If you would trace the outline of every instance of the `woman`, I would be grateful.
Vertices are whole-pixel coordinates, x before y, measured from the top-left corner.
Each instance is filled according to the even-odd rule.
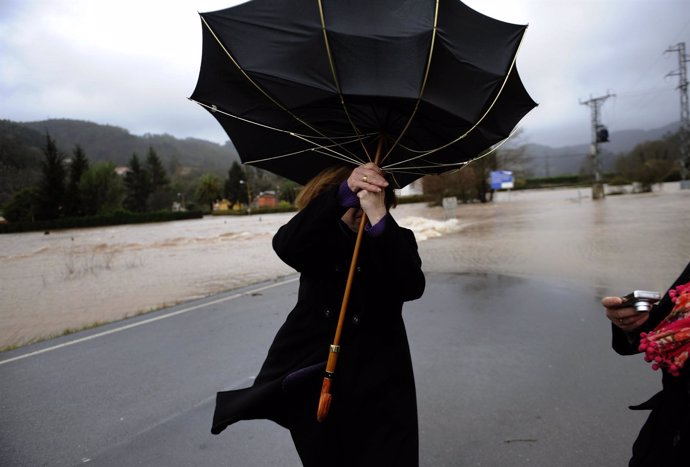
[[[690,368],[681,368],[679,372],[672,367],[662,366],[662,391],[643,404],[630,408],[634,410],[652,410],[633,446],[633,456],[629,463],[629,467],[686,466],[690,465]],[[602,300],[607,316],[612,321],[613,339],[613,347],[619,354],[626,355],[635,354],[648,347],[649,337],[655,337],[666,330],[665,325],[672,320],[667,318],[672,310],[677,311],[672,300],[675,288],[690,281],[690,263],[685,269],[659,303],[648,313],[639,313],[631,307],[620,308],[622,301],[620,297],[606,297]],[[681,317],[674,315],[673,319]]]
[[[425,282],[414,236],[411,231],[400,227],[388,211],[395,201],[394,194],[379,167],[370,163],[353,169],[344,167],[325,170],[305,187],[297,202],[301,209],[273,238],[273,247],[280,258],[301,273],[297,303],[278,332],[253,387],[218,393],[212,431],[215,435],[237,420],[269,418],[289,429],[304,466],[418,466],[418,439],[415,386],[407,337],[401,314],[403,302],[419,298],[423,293]],[[333,400],[330,413],[323,423],[317,422],[316,415],[326,361],[335,330],[358,227],[363,211],[368,218],[341,338],[341,349],[333,384]]]

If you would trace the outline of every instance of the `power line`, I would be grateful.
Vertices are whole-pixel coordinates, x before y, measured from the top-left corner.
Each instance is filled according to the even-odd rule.
[[[663,56],[657,56],[655,60],[649,65],[635,74],[636,78],[635,81],[631,81],[634,76],[628,76],[628,79],[626,79],[625,88],[634,90],[636,86],[642,82],[659,64]],[[683,24],[675,35],[669,35],[669,37],[672,37],[672,41],[680,41],[686,31],[690,25],[690,19]],[[626,84],[632,82],[631,86]]]

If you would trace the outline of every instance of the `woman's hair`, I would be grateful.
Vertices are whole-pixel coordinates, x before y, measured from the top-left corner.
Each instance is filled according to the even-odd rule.
[[[321,194],[332,189],[337,189],[343,181],[347,180],[354,167],[350,166],[333,166],[324,170],[309,181],[295,199],[295,204],[300,210],[307,206],[310,202]],[[397,206],[397,199],[391,183],[385,190],[385,204],[387,209]]]

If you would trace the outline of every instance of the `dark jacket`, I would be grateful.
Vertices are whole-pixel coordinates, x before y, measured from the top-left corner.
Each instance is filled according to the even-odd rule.
[[[633,455],[629,465],[633,467],[660,467],[690,466],[690,368],[685,367],[677,378],[662,370],[662,390],[642,404],[630,408],[634,410],[652,410],[633,446]],[[639,354],[639,333],[652,331],[672,310],[673,305],[667,293],[650,313],[650,317],[644,325],[633,333],[628,334],[613,325],[613,349],[623,355]],[[671,287],[690,282],[690,263]]]
[[[414,236],[411,231],[399,227],[391,216],[387,217],[384,231],[377,238],[364,235],[340,344],[341,350],[333,384],[333,400],[330,414],[324,423],[317,423],[316,416],[325,363],[333,339],[356,236],[339,220],[346,210],[338,205],[336,191],[329,191],[316,198],[278,231],[273,240],[273,248],[283,261],[301,273],[297,303],[278,332],[253,386],[246,389],[218,393],[212,431],[217,434],[230,424],[244,419],[270,419],[289,429],[304,466],[418,466],[418,437],[415,386],[407,337],[401,314],[403,302],[419,298],[423,293],[425,282]]]

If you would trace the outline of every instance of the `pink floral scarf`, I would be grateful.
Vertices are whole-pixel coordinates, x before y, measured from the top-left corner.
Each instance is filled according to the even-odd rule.
[[[654,330],[648,333],[641,333],[639,350],[645,353],[645,360],[652,363],[652,367],[655,371],[662,367],[674,376],[678,376],[685,365],[690,353],[690,282],[669,290],[669,295],[674,306],[669,314]]]

